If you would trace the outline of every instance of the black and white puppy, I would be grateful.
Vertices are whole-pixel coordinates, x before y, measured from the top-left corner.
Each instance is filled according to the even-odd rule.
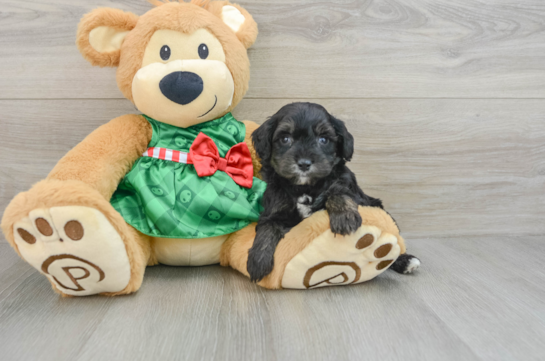
[[[263,197],[264,210],[258,221],[254,243],[249,251],[247,269],[252,281],[259,281],[272,271],[274,264],[274,253],[278,243],[290,229],[318,210],[326,209],[329,214],[331,231],[336,234],[347,235],[356,231],[363,223],[358,211],[358,206],[369,206],[382,208],[382,202],[365,194],[358,186],[355,175],[344,164],[352,158],[354,147],[354,140],[342,121],[330,115],[321,105],[310,103],[293,103],[283,107],[256,130],[252,134],[253,143],[262,163],[261,175],[268,185]],[[391,268],[400,273],[409,273],[419,265],[418,258],[408,255],[401,255]]]

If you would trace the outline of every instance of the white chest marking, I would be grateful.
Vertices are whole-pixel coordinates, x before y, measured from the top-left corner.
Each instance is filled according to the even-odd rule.
[[[312,213],[311,209],[312,199],[313,198],[306,194],[301,196],[297,199],[297,206],[298,212],[301,216],[303,218],[308,218]]]

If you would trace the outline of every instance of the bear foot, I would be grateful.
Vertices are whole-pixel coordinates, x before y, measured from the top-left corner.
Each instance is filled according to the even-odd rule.
[[[367,281],[379,275],[391,266],[400,254],[400,248],[394,235],[381,231],[378,227],[362,225],[355,233],[345,236],[335,235],[329,229],[316,238],[289,262],[284,272],[282,280],[282,288],[307,289],[328,286],[354,284]]]
[[[102,293],[118,292],[127,287],[131,276],[130,264],[126,249],[121,237],[104,215],[96,209],[80,206],[68,206],[45,209],[36,209],[30,212],[29,216],[15,223],[14,228],[15,242],[22,257],[35,268],[47,277],[56,288],[63,293],[69,295],[81,296]]]

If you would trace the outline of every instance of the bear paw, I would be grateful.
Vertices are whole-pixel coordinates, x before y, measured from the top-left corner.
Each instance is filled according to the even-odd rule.
[[[282,283],[282,288],[306,289],[337,285],[343,285],[360,283],[372,279],[390,267],[400,254],[400,249],[397,243],[397,239],[394,235],[381,231],[378,227],[362,225],[354,234],[346,236],[335,235],[329,229],[315,239],[301,252],[294,257],[288,264],[284,272]]]
[[[35,268],[47,277],[62,293],[79,296],[121,291],[128,285],[131,273],[129,260],[123,241],[118,233],[104,215],[96,209],[80,206],[69,206],[44,209],[36,209],[30,212],[27,217],[14,224],[14,234],[15,242],[22,257]]]

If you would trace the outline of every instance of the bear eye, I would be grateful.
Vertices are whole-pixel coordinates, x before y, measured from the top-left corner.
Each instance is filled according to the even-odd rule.
[[[169,46],[165,45],[161,48],[160,53],[160,55],[163,60],[165,61],[169,59],[171,55],[171,50]]]
[[[209,54],[209,50],[206,44],[205,45],[204,43],[199,45],[198,50],[199,57],[202,59],[206,59],[207,58]]]
[[[320,137],[318,141],[319,141],[320,144],[325,145],[329,143],[329,139],[325,137]]]

